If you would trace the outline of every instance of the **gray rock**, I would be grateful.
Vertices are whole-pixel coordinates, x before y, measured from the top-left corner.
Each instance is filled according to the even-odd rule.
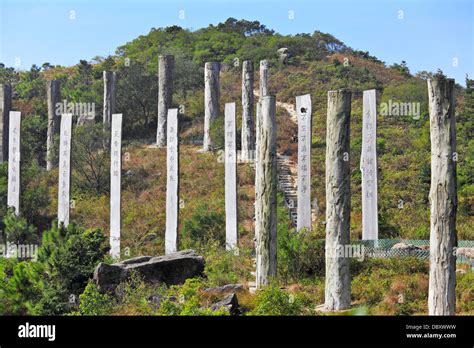
[[[422,248],[412,244],[409,244],[401,242],[394,245],[393,245],[391,249],[405,250],[409,251],[416,250],[422,250]]]
[[[133,258],[121,261],[120,264],[127,264],[125,265],[140,263],[148,261],[153,257],[151,256],[138,256]]]
[[[236,293],[232,293],[228,295],[225,298],[218,302],[212,305],[211,308],[213,310],[217,310],[221,308],[225,308],[229,313],[231,315],[238,315],[241,313],[240,308],[237,297]]]
[[[279,59],[281,63],[285,64],[289,61],[288,60],[292,55],[288,48],[284,47],[277,50],[277,52]]]
[[[226,285],[210,288],[205,289],[204,291],[207,293],[219,293],[234,292],[238,292],[243,290],[244,288],[242,284],[226,284]]]
[[[101,263],[97,266],[94,272],[94,280],[100,291],[113,291],[120,283],[129,279],[132,272],[137,272],[144,281],[151,284],[162,283],[170,285],[180,284],[184,283],[186,279],[198,276],[203,276],[205,261],[203,257],[198,255],[192,250],[185,250],[158,257],[142,256],[109,265],[110,264]]]
[[[465,247],[461,247],[456,249],[456,255],[459,256],[463,255],[468,258],[474,258],[474,248]]]
[[[159,295],[152,295],[148,297],[148,303],[152,305],[156,309],[160,308],[161,302],[163,298]]]

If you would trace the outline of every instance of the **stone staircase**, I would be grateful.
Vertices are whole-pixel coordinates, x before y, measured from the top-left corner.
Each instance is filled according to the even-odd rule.
[[[277,154],[277,165],[278,185],[278,189],[283,193],[284,197],[285,204],[288,210],[290,219],[293,226],[296,227],[297,221],[297,164],[288,157]]]

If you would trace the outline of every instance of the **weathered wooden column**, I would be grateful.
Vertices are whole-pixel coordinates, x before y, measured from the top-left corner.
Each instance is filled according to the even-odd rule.
[[[204,104],[205,108],[204,127],[204,132],[203,151],[211,151],[213,148],[213,143],[211,137],[211,126],[214,120],[218,117],[219,109],[219,97],[220,81],[219,77],[220,69],[220,64],[217,62],[207,62],[205,65],[205,77],[204,75],[205,85]]]
[[[115,111],[116,89],[116,72],[107,71],[103,71],[104,94],[103,105],[103,122],[105,126],[109,129],[111,122],[112,115]]]
[[[362,146],[360,164],[360,169],[362,173],[362,240],[378,240],[378,190],[377,185],[378,181],[377,166],[376,136],[377,122],[377,90],[368,90],[363,92],[363,115]]]
[[[256,286],[260,287],[269,283],[271,277],[275,277],[277,273],[277,261],[276,257],[277,235],[277,213],[276,215],[277,203],[276,193],[277,187],[276,142],[276,100],[274,96],[264,96],[261,101],[261,121],[259,146],[257,150],[257,157],[256,166],[261,177],[256,188],[256,220],[255,224],[256,240]]]
[[[259,68],[259,98],[257,102],[256,109],[256,123],[255,156],[255,163],[257,160],[257,149],[259,148],[259,144],[261,121],[261,101],[262,97],[268,94],[268,60],[261,60]],[[259,171],[259,166],[255,165],[255,193],[257,196],[257,190],[261,177]],[[256,212],[255,218],[257,221],[257,210]]]
[[[350,278],[350,255],[345,255],[345,247],[350,245],[350,164],[349,160],[350,144],[350,124],[351,102],[351,92],[344,90],[328,91],[326,154],[326,249],[325,308],[329,310],[340,310],[349,308],[351,303]]]
[[[254,225],[255,241],[257,238],[256,231],[256,227],[257,221],[260,221],[259,215],[259,211],[257,208],[257,203],[258,191],[261,185],[260,183],[261,177],[260,170],[261,166],[258,165],[258,150],[260,147],[259,145],[260,133],[259,133],[261,126],[260,108],[261,104],[260,101],[257,101],[256,110],[256,137],[255,156],[254,160],[255,164],[255,179],[254,183],[255,199],[254,205],[255,211],[255,221]]]
[[[269,65],[268,60],[262,60],[260,61],[259,74],[259,94],[260,100],[265,96],[269,95],[268,82],[268,71]]]
[[[456,153],[456,141],[454,79],[439,78],[428,81],[431,149],[431,187],[429,196],[430,204],[430,268],[428,301],[429,315],[455,315],[456,295],[455,297],[456,277],[455,271],[456,263],[454,249],[457,245],[456,228],[457,200]]]
[[[166,203],[166,221],[165,244],[165,253],[167,254],[175,252],[178,250],[178,234],[179,200],[179,152],[178,129],[178,109],[168,109],[167,122],[167,180]]]
[[[14,208],[15,213],[19,216],[20,210],[20,202],[21,182],[20,167],[21,153],[20,148],[21,126],[21,112],[15,111],[9,111],[9,143],[8,174],[8,183],[7,206]]]
[[[8,161],[9,135],[9,115],[11,108],[11,86],[9,85],[0,84],[0,163]]]
[[[311,98],[309,94],[296,97],[296,108],[298,120],[298,167],[297,190],[297,231],[304,229],[311,230],[311,162],[312,122],[312,109]]]
[[[61,225],[68,226],[69,222],[70,208],[70,157],[72,134],[72,114],[61,114],[60,131],[59,177],[58,198],[58,224]]]
[[[235,103],[226,103],[225,106],[225,200],[226,222],[226,250],[236,250],[238,243],[238,226],[237,203],[237,162],[236,139],[236,126]]]
[[[122,114],[113,114],[112,117],[111,140],[111,161],[110,176],[111,180],[110,193],[110,250],[111,256],[115,259],[120,259],[121,220],[121,180],[122,158],[121,150],[122,130]]]
[[[254,104],[254,97],[253,93],[254,85],[254,70],[252,61],[244,61],[242,67],[242,121],[241,144],[241,159],[244,161],[249,161],[254,159],[255,153],[254,120],[253,112]]]
[[[258,141],[259,141],[258,137],[260,133],[259,127],[261,123],[261,116],[260,112],[261,108],[261,98],[268,95],[268,60],[261,60],[259,68],[259,97],[256,108],[256,149],[258,146]]]
[[[47,140],[46,168],[49,172],[55,165],[53,158],[54,136],[59,133],[60,129],[60,118],[61,116],[59,112],[58,105],[61,101],[60,86],[60,81],[56,80],[47,81],[47,99],[48,117]]]
[[[158,96],[158,107],[157,146],[162,147],[166,146],[167,113],[172,104],[173,86],[174,55],[159,55],[159,78],[158,85],[159,83]]]

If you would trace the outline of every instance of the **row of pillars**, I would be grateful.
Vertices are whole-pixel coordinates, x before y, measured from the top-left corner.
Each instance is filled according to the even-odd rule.
[[[61,84],[59,80],[49,80],[47,83],[47,112],[48,116],[47,131],[47,141],[46,168],[49,172],[55,165],[52,156],[55,135],[59,134],[60,129],[61,115],[57,107],[61,102]],[[2,110],[0,124],[0,163],[8,160],[8,129],[9,111],[11,110],[12,90],[11,85],[0,85],[0,110]],[[104,89],[103,112],[103,123],[110,126],[112,115],[115,110],[115,104],[117,76],[115,72],[103,71]]]
[[[254,126],[254,117],[253,113],[254,105],[254,69],[252,61],[243,61],[242,68],[242,135],[241,146],[242,158],[245,160],[251,160],[255,149]],[[156,144],[160,147],[166,146],[166,132],[167,112],[172,107],[173,81],[175,61],[173,55],[164,55],[158,57],[158,118],[157,137]],[[213,143],[211,133],[211,128],[212,122],[216,120],[219,115],[220,83],[220,69],[221,67],[219,62],[206,62],[204,68],[204,79],[205,83],[204,98],[204,122],[203,151],[209,151],[213,150]],[[263,59],[260,63],[260,97],[264,96],[268,94],[268,61]]]

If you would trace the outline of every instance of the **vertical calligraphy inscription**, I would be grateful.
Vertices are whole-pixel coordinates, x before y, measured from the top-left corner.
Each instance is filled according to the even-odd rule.
[[[309,94],[306,95],[296,97],[296,105],[298,120],[298,167],[297,190],[297,229],[298,231],[304,228],[311,230],[311,125],[311,98]]]
[[[110,196],[110,245],[111,249],[110,252],[112,257],[116,259],[120,258],[120,247],[121,225],[121,176],[122,162],[121,156],[122,124],[122,114],[113,114],[112,117],[111,142],[111,164],[110,175],[111,179]]]
[[[178,109],[168,109],[167,132],[167,179],[166,212],[165,252],[167,254],[175,252],[178,250],[178,216],[179,198],[178,194],[179,186],[179,160],[178,123]]]
[[[362,150],[360,167],[362,174],[362,240],[378,240],[378,234],[377,181],[377,164],[376,141],[376,90],[368,90],[363,92],[363,121],[362,144]]]
[[[225,200],[226,222],[226,250],[235,250],[237,247],[238,239],[237,206],[237,174],[236,133],[235,110],[235,103],[226,103],[225,106]]]
[[[7,206],[14,208],[16,214],[18,215],[20,211],[20,140],[21,112],[15,111],[9,111],[9,154],[8,161],[9,165],[8,170],[8,185]]]
[[[59,165],[58,210],[58,224],[64,224],[65,227],[69,224],[70,206],[70,157],[71,143],[72,121],[72,114],[61,114],[60,133]]]

